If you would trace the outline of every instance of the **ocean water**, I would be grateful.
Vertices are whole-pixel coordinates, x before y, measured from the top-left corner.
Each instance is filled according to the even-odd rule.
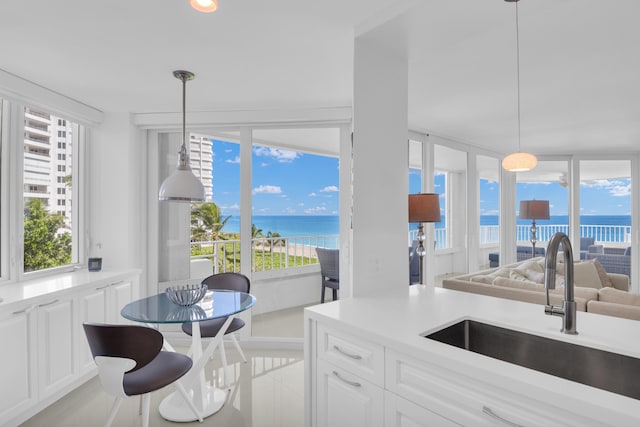
[[[314,216],[304,215],[296,216],[274,215],[272,216],[253,216],[253,223],[266,235],[269,231],[278,233],[283,237],[339,235],[339,216]],[[582,225],[610,225],[631,226],[631,216],[625,215],[585,215],[580,218]],[[568,215],[559,215],[551,216],[550,220],[539,220],[536,224],[543,225],[568,224]],[[224,232],[238,233],[240,229],[240,216],[232,216],[228,221],[223,230]],[[480,219],[480,225],[498,225],[498,215],[482,215]],[[531,220],[522,220],[518,218],[516,224],[531,225]],[[444,221],[436,224],[436,228],[444,228]],[[417,224],[411,224],[410,229],[417,229]]]

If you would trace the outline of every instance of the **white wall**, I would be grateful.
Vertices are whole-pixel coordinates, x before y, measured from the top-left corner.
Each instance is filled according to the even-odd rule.
[[[103,260],[103,269],[133,267],[144,267],[143,254],[146,247],[146,235],[144,221],[146,211],[143,184],[146,180],[146,158],[144,154],[143,133],[132,125],[130,113],[106,113],[104,117],[104,121],[90,132],[88,148],[89,167],[87,171],[89,182],[89,221],[88,246],[90,256],[101,256]]]

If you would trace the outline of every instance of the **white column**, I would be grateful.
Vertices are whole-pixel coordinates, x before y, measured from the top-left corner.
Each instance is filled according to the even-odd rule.
[[[408,211],[408,147],[407,140],[408,90],[407,59],[376,42],[375,37],[364,35],[355,39],[354,89],[353,202],[353,296],[374,295],[387,288],[405,288],[409,282],[409,273],[407,235]]]
[[[499,206],[500,218],[500,265],[504,265],[516,262],[516,216],[517,214],[515,205],[516,195],[516,173],[505,171],[501,166],[500,183],[500,201]]]
[[[352,296],[352,253],[351,249],[352,235],[351,223],[352,217],[352,191],[351,182],[352,160],[351,126],[347,125],[340,126],[340,158],[339,162],[340,198],[340,282],[339,298],[347,298]]]
[[[249,128],[242,128],[240,132],[240,192],[241,190],[240,199],[240,229],[241,245],[240,249],[241,269],[241,273],[251,278],[252,256],[251,246],[252,216],[252,197],[251,193],[252,187],[252,130]]]

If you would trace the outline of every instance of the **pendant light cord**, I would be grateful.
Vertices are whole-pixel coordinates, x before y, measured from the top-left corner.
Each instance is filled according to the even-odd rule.
[[[521,122],[520,99],[520,64],[519,41],[519,30],[518,7],[518,0],[515,1],[516,19],[516,44],[517,62],[516,60],[517,68],[517,110],[518,132],[518,151],[521,152]]]
[[[183,87],[182,94],[182,145],[186,153],[186,85],[187,77],[183,75],[181,78]]]

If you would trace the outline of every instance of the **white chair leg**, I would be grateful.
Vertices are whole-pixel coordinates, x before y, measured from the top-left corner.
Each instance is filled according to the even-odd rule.
[[[149,420],[150,398],[150,393],[145,393],[147,394],[142,395],[142,427],[148,427],[149,425]]]
[[[112,406],[112,409],[109,417],[105,424],[105,427],[110,427],[113,421],[114,420],[120,406],[122,399],[122,397],[116,397],[116,398]]]
[[[193,412],[196,417],[197,417],[198,421],[202,423],[203,421],[202,415],[200,413],[196,407],[194,403],[186,391],[184,387],[179,380],[175,384],[178,390],[182,396],[185,401]]]
[[[234,344],[244,363],[247,363],[246,357],[245,356],[234,333],[230,334],[232,341]]]
[[[225,386],[228,384],[228,380],[230,377],[228,367],[224,345],[224,339],[221,339],[219,345],[219,349],[220,351],[222,364],[224,372],[224,379],[222,384]]]

